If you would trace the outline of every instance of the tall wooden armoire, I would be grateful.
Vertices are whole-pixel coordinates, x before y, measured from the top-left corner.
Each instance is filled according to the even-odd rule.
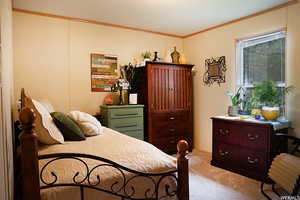
[[[192,98],[193,100],[192,72],[191,72],[193,65],[183,64],[177,64],[158,62],[146,62],[146,66],[137,68],[135,76],[137,77],[137,81],[134,87],[134,91],[138,93],[138,104],[145,104],[145,140],[166,152],[176,152],[176,145],[179,140],[184,139],[188,141],[191,150],[193,146],[193,107]]]

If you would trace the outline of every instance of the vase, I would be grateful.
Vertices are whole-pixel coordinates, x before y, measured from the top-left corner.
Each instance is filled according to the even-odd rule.
[[[263,106],[262,109],[262,116],[263,116],[265,120],[275,120],[279,117],[280,113],[280,108],[278,107],[273,107]]]
[[[228,115],[231,116],[238,116],[239,106],[229,106],[228,109]]]
[[[158,61],[158,52],[154,52],[154,57],[153,61]]]
[[[180,58],[180,54],[176,49],[176,47],[174,47],[174,51],[171,53],[172,63],[179,64],[180,62],[179,63]]]

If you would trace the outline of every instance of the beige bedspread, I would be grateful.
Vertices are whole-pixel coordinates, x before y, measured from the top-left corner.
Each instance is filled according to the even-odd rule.
[[[65,144],[61,144],[42,146],[39,149],[39,155],[54,153],[80,153],[93,155],[105,158],[113,161],[119,164],[134,170],[145,172],[157,173],[170,171],[176,169],[176,159],[164,153],[152,145],[147,143],[119,133],[108,128],[104,128],[104,134],[99,136],[89,137],[85,141],[75,142],[65,142]],[[48,183],[55,179],[51,172],[55,173],[57,177],[57,183],[73,183],[73,177],[78,171],[79,173],[75,180],[79,182],[85,177],[87,173],[84,164],[79,161],[67,159],[69,160],[59,160],[52,163],[46,167],[42,177]],[[91,173],[90,180],[91,185],[99,182],[97,175],[100,179],[100,183],[96,186],[110,190],[112,185],[115,191],[122,186],[123,181],[121,172],[110,167],[99,167]],[[41,193],[42,199],[53,200],[67,199],[80,200],[79,188],[69,187],[57,187],[43,190]],[[130,195],[133,191],[130,186],[135,187],[135,195],[132,197],[144,197],[145,193],[148,188],[153,188],[153,184],[150,179],[137,177],[128,183],[126,190]],[[85,200],[106,200],[120,199],[120,197],[114,198],[101,192],[88,189],[84,189]],[[88,159],[84,159],[88,165],[90,170],[102,162]],[[175,186],[172,178],[164,179],[164,183],[168,182],[168,184]],[[40,171],[47,161],[48,160],[40,160]],[[126,173],[126,180],[134,175],[130,173]],[[160,189],[163,194],[165,188],[163,187]],[[149,196],[153,191],[148,191]],[[46,185],[41,182],[41,186]],[[84,183],[88,183],[86,179]]]

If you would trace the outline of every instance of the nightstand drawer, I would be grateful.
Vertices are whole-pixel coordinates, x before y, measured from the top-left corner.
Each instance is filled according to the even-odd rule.
[[[116,105],[108,106],[104,105],[102,106],[101,107],[101,114],[103,118],[103,125],[114,130],[129,136],[139,139],[144,140],[144,121],[143,114],[144,106],[142,105]]]
[[[138,117],[143,116],[143,108],[124,108],[120,109],[111,109],[109,113],[109,117],[112,119],[126,118],[131,117]]]
[[[133,131],[118,131],[128,136],[133,137],[137,139],[144,140],[144,135],[142,130],[137,130]]]
[[[131,117],[131,118],[113,119],[110,122],[110,127],[115,130],[129,131],[130,130],[143,130],[143,117]]]

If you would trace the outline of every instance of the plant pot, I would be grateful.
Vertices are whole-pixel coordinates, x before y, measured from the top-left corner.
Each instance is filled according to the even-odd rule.
[[[263,116],[265,120],[275,120],[279,117],[280,113],[280,108],[278,107],[269,107],[265,106],[263,107],[262,108],[262,116]]]
[[[250,115],[250,111],[246,110],[240,110],[237,112],[241,115]]]
[[[238,116],[239,108],[239,106],[229,106],[228,109],[228,115],[231,116]]]

